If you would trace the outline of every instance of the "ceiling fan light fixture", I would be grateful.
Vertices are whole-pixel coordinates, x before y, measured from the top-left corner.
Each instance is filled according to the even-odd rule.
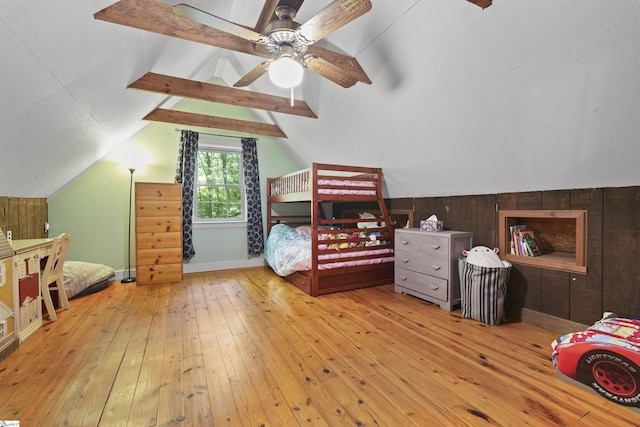
[[[304,70],[302,65],[289,56],[282,56],[269,65],[268,72],[271,82],[277,86],[284,88],[292,88],[299,85],[303,79]]]

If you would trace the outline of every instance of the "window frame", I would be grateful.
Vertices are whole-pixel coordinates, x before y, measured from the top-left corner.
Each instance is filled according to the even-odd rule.
[[[194,204],[192,218],[194,228],[211,227],[238,226],[246,224],[247,218],[246,188],[244,174],[244,166],[242,160],[242,148],[238,146],[221,145],[208,143],[200,143],[198,149],[198,155],[203,151],[229,153],[236,154],[240,157],[239,168],[239,176],[241,195],[241,206],[242,218],[200,218],[198,215],[198,191],[201,186],[198,181],[199,161],[196,161],[196,174],[194,174],[194,191],[193,198]]]

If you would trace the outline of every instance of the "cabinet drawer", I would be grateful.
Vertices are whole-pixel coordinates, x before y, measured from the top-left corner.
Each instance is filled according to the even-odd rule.
[[[431,276],[397,267],[395,267],[395,284],[403,287],[423,294],[430,297],[436,298],[442,301],[447,301],[448,297],[448,281]]]
[[[137,264],[141,266],[152,265],[180,263],[182,263],[182,249],[178,248],[172,248],[166,249],[162,249],[143,249],[137,250],[136,254]]]
[[[163,200],[159,201],[149,200],[136,200],[136,218],[143,217],[168,217],[170,216],[181,217],[182,213],[182,204],[180,200]]]
[[[442,279],[449,280],[449,259],[422,256],[418,253],[411,253],[403,251],[395,253],[395,265],[402,268],[429,275],[435,276]]]
[[[144,232],[181,232],[182,222],[182,217],[136,217],[136,233]]]
[[[149,249],[172,248],[180,248],[182,245],[182,233],[178,232],[172,232],[166,233],[162,232],[160,233],[138,233],[136,237],[136,245],[137,249]]]
[[[136,270],[137,282],[140,284],[160,283],[178,281],[182,279],[182,266],[181,262],[176,264],[146,265],[138,265]]]
[[[163,200],[182,200],[182,188],[180,184],[168,183],[139,183],[136,183],[135,191],[137,200],[152,200],[156,201]]]
[[[439,237],[425,232],[424,236],[406,233],[398,233],[396,237],[395,247],[396,251],[405,251],[432,257],[447,258],[449,257],[448,248],[448,238]]]

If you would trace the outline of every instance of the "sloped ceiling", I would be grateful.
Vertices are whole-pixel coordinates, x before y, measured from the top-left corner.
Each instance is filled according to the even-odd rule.
[[[372,0],[372,11],[330,35],[321,45],[356,57],[372,82],[345,89],[309,72],[295,94],[315,111],[317,119],[256,110],[256,119],[277,125],[288,137],[280,142],[303,167],[315,161],[384,167],[389,197],[482,193],[640,184],[638,136],[640,132],[640,1],[622,0],[617,2],[544,0],[515,2],[496,1],[486,10],[463,0]],[[125,88],[148,72],[207,82],[217,77],[230,85],[260,62],[260,58],[97,20],[92,16],[116,0],[3,0],[0,9],[0,196],[46,197],[56,192],[151,123],[140,120],[157,107],[174,105],[180,99]],[[191,0],[187,3],[250,28],[255,24],[264,2],[260,0],[225,1]],[[327,4],[329,0],[305,0],[296,20],[303,23]],[[246,89],[286,97],[263,77]]]

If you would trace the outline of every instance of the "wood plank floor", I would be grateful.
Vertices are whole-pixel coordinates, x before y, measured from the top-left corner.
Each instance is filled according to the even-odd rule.
[[[449,313],[415,298],[394,293],[391,285],[310,298],[263,267],[185,275],[183,282],[150,286],[115,283],[104,291],[71,302],[71,311],[59,311],[58,322],[47,323],[0,364],[0,420],[21,420],[21,426],[291,426],[304,425],[325,426],[540,425],[623,426],[640,425],[640,415],[557,378],[550,357],[550,343],[558,334],[521,323],[508,323],[493,327],[461,317],[459,310]]]

